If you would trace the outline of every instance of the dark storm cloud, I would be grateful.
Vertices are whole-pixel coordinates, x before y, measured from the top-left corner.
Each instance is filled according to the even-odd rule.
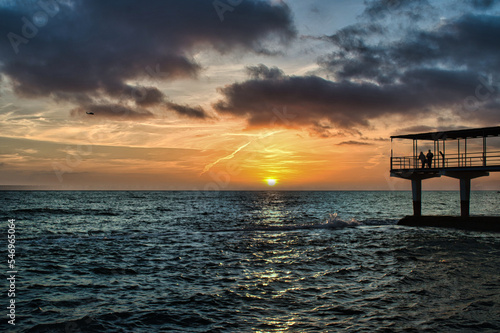
[[[435,127],[423,125],[414,125],[409,127],[401,128],[394,132],[394,135],[398,135],[402,133],[419,133],[440,132],[454,130],[466,129],[468,127],[464,126],[459,126],[455,125],[451,126],[443,126]]]
[[[139,87],[141,88],[134,87],[130,87],[130,96],[132,96],[136,104],[140,106],[147,106],[156,105],[164,101],[165,95],[159,90],[155,87]]]
[[[169,102],[167,102],[166,105],[167,108],[175,111],[180,115],[188,117],[193,118],[203,119],[210,118],[206,113],[200,106],[194,107],[193,107],[186,105],[180,105],[175,103]]]
[[[100,104],[95,104],[88,100],[82,99],[80,104],[83,105],[71,114],[75,116],[87,113],[84,112],[91,112],[101,117],[109,118],[119,120],[147,119],[153,117],[154,114],[144,108],[149,107],[155,107],[161,111],[171,110],[184,117],[199,119],[206,119],[210,117],[203,108],[199,106],[193,107],[186,105],[180,105],[167,100],[167,97],[159,90],[155,87],[127,86],[124,91],[123,95],[118,97],[124,100],[122,104],[112,104],[108,103]],[[128,101],[133,101],[137,108],[130,107]]]
[[[359,146],[363,146],[372,145],[372,143],[370,143],[359,141],[351,140],[349,141],[344,141],[337,144],[338,145],[342,146],[343,145],[353,146],[351,145]]]
[[[464,71],[452,71],[437,69],[420,69],[407,72],[399,78],[399,83],[382,85],[368,82],[355,82],[346,80],[335,82],[315,76],[285,76],[278,79],[255,79],[233,84],[218,90],[225,97],[213,105],[218,112],[247,117],[250,126],[270,126],[274,125],[295,126],[317,126],[317,121],[323,119],[343,128],[369,125],[369,120],[392,114],[413,115],[428,113],[435,107],[450,107],[462,102],[464,96],[475,89],[475,73]],[[289,117],[280,123],[273,111],[278,106],[286,106]]]
[[[467,0],[467,2],[475,8],[480,9],[488,9],[499,3],[500,3],[500,1],[498,0]]]
[[[423,125],[412,125],[414,126],[409,126],[398,130],[397,133],[416,133],[435,132],[436,130],[436,128],[431,126]],[[396,135],[398,134],[393,134]]]
[[[500,109],[498,77],[494,77],[494,84],[484,84],[481,75],[496,75],[500,70],[500,43],[496,42],[500,33],[500,16],[472,14],[464,15],[422,28],[416,23],[412,29],[393,32],[394,28],[377,23],[363,22],[340,30],[333,35],[320,37],[336,46],[336,51],[319,59],[319,63],[331,80],[313,76],[265,75],[272,70],[260,65],[252,69],[250,80],[226,86],[218,90],[224,97],[213,106],[216,110],[246,117],[250,126],[272,126],[280,123],[273,121],[273,108],[285,105],[294,117],[280,124],[287,126],[309,126],[321,136],[330,136],[317,126],[318,120],[325,120],[343,129],[366,127],[374,119],[389,115],[400,115],[410,119],[431,116],[444,109],[450,109],[463,119],[487,123],[498,122]],[[427,1],[401,2],[401,8],[411,8],[410,4],[425,6],[429,5]],[[471,113],[470,102],[472,97],[475,112]],[[384,34],[390,34],[391,38],[384,38]]]
[[[361,51],[366,48],[366,43],[364,39],[370,36],[375,35],[379,35],[386,32],[382,25],[374,23],[369,23],[365,24],[353,25],[342,28],[333,35],[320,37],[320,39],[328,40],[337,45],[342,47],[343,51],[350,51],[359,50]]]
[[[165,101],[163,94],[155,96],[153,92],[153,97],[146,99],[141,98],[136,101],[136,107],[123,103],[124,104],[114,103],[106,103],[102,101],[98,104],[87,103],[71,111],[71,116],[76,117],[89,117],[102,118],[127,121],[132,120],[143,120],[153,118],[154,114],[144,107],[141,107],[145,105],[150,107],[154,106],[163,113],[169,110],[173,111],[183,117],[198,119],[204,119],[211,118],[201,106],[192,107],[187,105],[180,105],[169,101]]]
[[[147,110],[141,109],[135,109],[119,104],[99,104],[97,105],[88,105],[81,107],[76,108],[71,111],[71,115],[75,117],[80,116],[90,117],[103,118],[118,120],[142,120],[146,119],[153,118],[153,114]]]
[[[384,43],[372,43],[360,32],[334,39],[338,34],[329,37],[340,50],[321,59],[319,64],[339,80],[375,82],[384,88],[397,84],[411,87],[425,99],[429,98],[429,92],[433,90],[438,99],[433,102],[429,100],[429,107],[452,106],[455,113],[467,120],[474,118],[485,123],[492,121],[498,122],[499,106],[497,102],[499,95],[498,72],[500,72],[500,44],[496,42],[500,32],[500,16],[467,14],[444,21],[438,27],[425,30],[411,30],[404,33],[401,39]],[[485,76],[493,77],[493,83],[489,84],[485,83]],[[473,109],[467,106],[471,99],[475,100]],[[352,48],[353,43],[362,43],[362,47]],[[445,100],[439,100],[443,96],[448,96]],[[458,81],[451,81],[458,77]],[[421,84],[414,84],[417,80]]]
[[[226,12],[222,23],[212,1],[200,0],[168,1],[144,1],[122,0],[118,1],[80,0],[71,1],[55,0],[43,0],[1,6],[0,11],[0,35],[8,37],[0,39],[0,71],[11,79],[17,94],[28,97],[51,96],[76,102],[81,101],[87,103],[95,98],[110,97],[122,99],[131,92],[127,81],[144,79],[157,80],[196,77],[202,67],[190,56],[198,47],[211,47],[223,53],[237,49],[265,53],[264,40],[273,36],[283,43],[295,37],[295,32],[289,8],[283,4],[272,4],[267,1],[243,1],[235,10]],[[165,97],[155,88],[150,86],[146,97],[137,101],[137,105],[146,106],[159,103]],[[200,118],[196,111],[193,116]]]
[[[432,13],[433,7],[428,0],[365,0],[366,7],[363,15],[371,19],[383,19],[389,16],[393,16],[396,14],[407,19],[413,20],[420,19]]]
[[[465,15],[433,31],[415,33],[405,43],[401,43],[390,49],[389,56],[396,63],[405,66],[429,65],[438,66],[440,62],[455,66],[466,66],[470,69],[478,71],[498,71],[500,67],[500,60],[497,55],[500,50],[498,39],[500,32],[500,16],[474,15]]]
[[[340,50],[320,59],[320,64],[330,72],[343,79],[369,79],[384,83],[396,81],[405,70],[416,68],[463,66],[470,70],[488,72],[500,70],[500,59],[496,56],[500,50],[500,44],[495,41],[500,33],[500,16],[472,15],[465,15],[434,30],[417,30],[409,32],[400,40],[386,44],[374,43],[370,44],[366,41],[364,36],[372,32],[364,29],[357,31],[362,27],[354,27],[342,30],[334,35],[328,37]]]
[[[260,64],[256,66],[247,66],[246,69],[247,73],[251,78],[256,79],[278,79],[283,77],[284,76],[284,72],[280,69],[276,67],[269,68],[263,64]]]

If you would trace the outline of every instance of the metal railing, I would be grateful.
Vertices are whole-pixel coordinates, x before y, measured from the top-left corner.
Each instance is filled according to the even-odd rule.
[[[486,153],[480,152],[453,154],[439,155],[438,156],[434,155],[432,162],[431,168],[436,168],[440,169],[445,168],[479,167],[494,166],[500,166],[500,151],[495,151]],[[418,156],[405,156],[401,157],[391,157],[391,170],[418,169],[422,169],[422,163]],[[424,168],[429,168],[428,164],[426,163]]]

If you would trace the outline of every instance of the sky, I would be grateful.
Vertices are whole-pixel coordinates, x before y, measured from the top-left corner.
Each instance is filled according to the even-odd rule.
[[[500,13],[500,1],[490,0],[435,1],[429,0],[231,0],[137,1],[59,0],[0,1],[0,185],[60,189],[203,190],[269,190],[269,179],[275,179],[274,190],[404,190],[410,188],[409,182],[389,177],[391,135],[500,125]],[[500,190],[499,174],[473,180],[473,189]],[[443,178],[425,181],[423,189],[458,189],[458,180]],[[402,155],[411,155],[411,144],[392,147]],[[500,140],[488,140],[490,150],[500,150]]]

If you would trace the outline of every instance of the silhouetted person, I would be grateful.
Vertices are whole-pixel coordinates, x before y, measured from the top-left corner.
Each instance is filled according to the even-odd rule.
[[[422,168],[425,168],[426,161],[426,157],[422,151],[421,151],[419,156],[419,160],[420,159],[422,164]]]
[[[442,166],[444,169],[445,165],[445,156],[443,152],[441,151],[439,152],[442,158]]]
[[[427,158],[428,167],[431,168],[432,168],[432,160],[434,155],[433,154],[430,149],[429,150],[426,156]]]

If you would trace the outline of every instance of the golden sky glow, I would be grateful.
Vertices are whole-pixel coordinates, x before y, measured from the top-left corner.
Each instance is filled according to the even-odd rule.
[[[29,44],[19,44],[16,54],[7,40],[0,45],[0,185],[39,186],[58,189],[91,189],[278,190],[408,189],[410,184],[389,177],[390,135],[448,128],[494,126],[498,121],[495,112],[464,108],[464,101],[493,104],[499,97],[492,92],[486,101],[474,96],[481,68],[464,58],[431,71],[430,67],[416,74],[414,67],[391,63],[366,68],[363,54],[341,55],[352,51],[340,43],[350,43],[348,27],[364,28],[368,5],[363,1],[269,1],[270,7],[255,8],[255,19],[245,14],[246,3],[226,13],[228,19],[220,22],[216,12],[207,13],[201,1],[198,15],[188,16],[199,8],[187,8],[179,3],[174,6],[180,13],[187,9],[186,25],[157,27],[167,21],[152,14],[136,22],[132,30],[145,36],[158,32],[152,45],[146,38],[130,39],[134,49],[121,49],[128,28],[113,27],[105,49],[94,39],[81,47],[96,48],[81,64],[72,64],[66,69],[61,59],[69,59],[55,42],[81,44],[75,34],[61,37],[50,21]],[[459,21],[463,11],[443,6],[441,15],[450,19],[437,22],[410,22],[409,32],[418,27],[443,39],[442,25]],[[396,47],[407,42],[404,31],[395,30],[395,43],[380,35],[373,36],[375,43],[398,55],[405,50]],[[437,78],[439,92],[394,86],[428,77]],[[63,21],[89,20],[74,8],[61,5],[56,16]],[[473,181],[475,189],[500,189],[500,176],[494,175]],[[426,181],[428,189],[456,189],[455,181],[439,179]],[[466,84],[450,88],[464,73],[450,73],[461,60],[468,70]],[[288,20],[253,22],[271,13]],[[411,145],[395,146],[404,154],[411,152]],[[388,29],[394,29],[389,21],[375,21]],[[73,73],[88,62],[91,70]],[[414,76],[386,78],[399,72]],[[21,15],[25,9],[6,4]],[[123,53],[114,59],[113,46]],[[361,69],[357,75],[352,64],[356,61]],[[398,8],[382,15],[398,15]],[[485,22],[469,17],[478,26]],[[53,63],[53,70],[40,75]],[[480,13],[495,14],[487,8]],[[136,97],[142,90],[146,99]],[[480,91],[488,93],[487,87],[483,85]],[[382,71],[371,78],[372,71]],[[443,50],[443,59],[450,58]]]

